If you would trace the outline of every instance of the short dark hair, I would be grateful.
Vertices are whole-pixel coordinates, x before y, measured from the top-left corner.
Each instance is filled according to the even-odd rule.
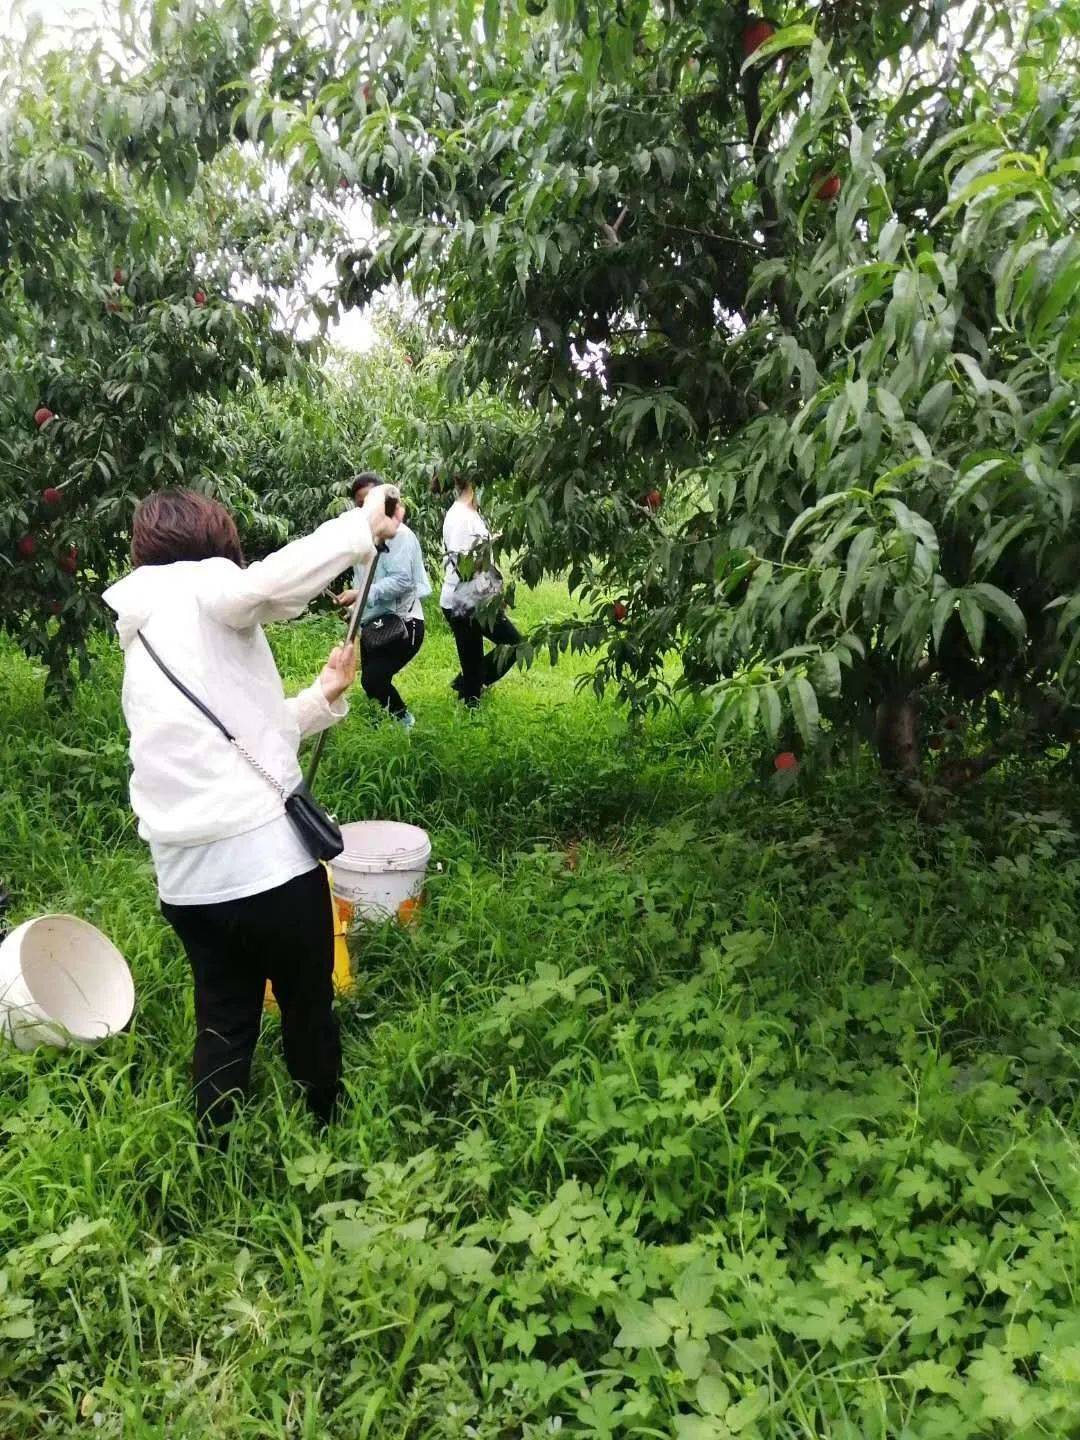
[[[369,471],[364,471],[353,476],[349,483],[349,491],[352,498],[355,502],[359,493],[375,486],[381,485],[383,481],[377,473]]]
[[[224,506],[207,496],[185,489],[166,489],[146,496],[136,508],[133,520],[131,553],[134,565],[165,565],[180,561],[198,561],[210,558],[227,558],[242,567],[244,561],[239,537],[233,517]]]

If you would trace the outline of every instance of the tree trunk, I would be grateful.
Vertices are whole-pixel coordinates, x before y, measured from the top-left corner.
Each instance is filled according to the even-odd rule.
[[[920,779],[921,773],[921,753],[919,744],[917,704],[911,694],[883,700],[876,710],[875,740],[878,756],[883,769],[899,780],[907,782]]]
[[[910,692],[893,696],[881,702],[877,708],[875,726],[875,742],[880,764],[893,781],[899,794],[919,808],[929,820],[939,819],[939,807],[922,774],[922,754],[919,739],[917,694]]]

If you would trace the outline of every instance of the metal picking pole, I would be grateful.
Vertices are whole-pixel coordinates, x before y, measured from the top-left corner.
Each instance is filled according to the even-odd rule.
[[[358,632],[362,615],[365,608],[377,565],[379,552],[376,548],[367,574],[362,592],[353,606],[346,635],[345,645],[352,643],[355,639]],[[312,789],[328,731],[323,729],[316,739],[309,764],[306,780],[307,788]]]

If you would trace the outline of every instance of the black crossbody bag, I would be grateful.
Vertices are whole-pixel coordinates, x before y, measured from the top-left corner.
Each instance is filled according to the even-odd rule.
[[[360,631],[362,652],[376,653],[408,637],[407,622],[397,614],[387,613],[368,621],[361,625]]]
[[[318,861],[329,861],[341,854],[345,846],[338,823],[317,803],[304,780],[290,793],[268,772],[218,718],[166,665],[140,630],[139,639],[155,663],[168,679],[218,730],[249,764],[281,796],[285,812],[306,849]]]

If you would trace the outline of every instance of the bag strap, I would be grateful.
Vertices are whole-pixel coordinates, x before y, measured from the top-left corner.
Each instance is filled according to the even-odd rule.
[[[457,559],[462,558],[466,552],[454,552],[445,547],[443,551],[445,564],[449,565],[457,575],[459,580],[461,579],[460,571],[457,563]]]
[[[165,663],[140,629],[137,636],[155,664],[180,693],[184,695],[217,729],[259,775],[285,800],[288,794],[283,787],[227,728],[214,712],[187,687]]]
[[[153,661],[174,686],[209,720],[230,743],[235,743],[235,737],[222,722],[176,675],[166,664],[140,629],[137,636]]]

